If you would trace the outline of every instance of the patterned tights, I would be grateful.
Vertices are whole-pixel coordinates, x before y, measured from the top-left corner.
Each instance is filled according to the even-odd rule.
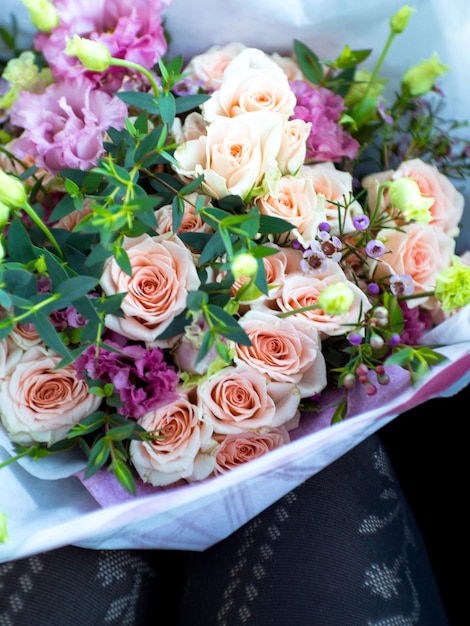
[[[272,505],[229,537],[204,552],[105,550],[91,550],[71,546],[0,565],[0,626],[408,626],[449,626],[423,540],[379,437],[374,434],[335,462]]]

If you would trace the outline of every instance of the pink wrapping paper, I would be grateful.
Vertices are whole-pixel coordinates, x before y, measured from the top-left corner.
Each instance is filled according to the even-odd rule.
[[[83,468],[83,461],[75,455],[44,459],[38,462],[27,459],[3,469],[0,474],[0,509],[8,514],[9,542],[0,545],[0,562],[71,544],[95,549],[135,548],[204,550],[226,537],[299,484],[315,474],[403,412],[433,397],[453,395],[470,381],[470,306],[434,331],[450,343],[439,350],[449,358],[415,388],[409,385],[406,372],[393,367],[392,382],[372,401],[359,389],[355,392],[348,417],[339,423],[329,427],[332,409],[327,408],[319,414],[304,415],[291,443],[222,476],[199,483],[162,489],[151,489],[141,485],[139,497],[129,497],[105,471],[84,486],[77,476]],[[0,431],[0,459],[7,458],[10,448],[5,434]],[[330,399],[326,396],[322,401],[327,405]],[[432,331],[427,341],[434,341]]]

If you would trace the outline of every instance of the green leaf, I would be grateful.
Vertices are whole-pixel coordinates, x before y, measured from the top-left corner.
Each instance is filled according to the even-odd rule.
[[[174,120],[176,115],[176,111],[175,98],[172,93],[165,93],[160,95],[160,114],[163,122],[170,126],[172,126]]]
[[[175,110],[177,115],[190,111],[199,107],[205,102],[210,99],[210,96],[205,94],[196,94],[192,95],[182,96],[176,99],[176,103]]]
[[[75,276],[64,281],[54,288],[54,293],[60,296],[55,301],[55,308],[57,309],[66,307],[73,303],[75,300],[79,299],[93,291],[99,282],[96,278],[88,276]]]
[[[111,464],[110,468],[118,481],[123,487],[126,491],[133,495],[136,495],[136,485],[133,476],[129,467],[124,462],[120,461],[116,461]]]
[[[124,272],[130,276],[132,275],[132,267],[126,250],[120,246],[116,246],[114,249],[114,257],[116,261],[119,266]]]
[[[160,113],[159,100],[153,94],[149,93],[129,91],[116,92],[117,97],[127,104],[138,108],[139,109],[146,111],[151,114],[159,115]]]
[[[34,251],[28,232],[18,218],[14,217],[11,222],[8,229],[8,236],[6,240],[8,255],[10,259],[26,264],[37,258]]]
[[[105,465],[110,456],[111,448],[110,442],[104,437],[95,442],[91,448],[88,463],[85,472],[85,479],[89,478]]]
[[[323,85],[324,81],[324,73],[322,65],[318,57],[309,47],[297,40],[294,40],[294,51],[299,65],[302,72],[307,79],[307,80],[316,85]]]

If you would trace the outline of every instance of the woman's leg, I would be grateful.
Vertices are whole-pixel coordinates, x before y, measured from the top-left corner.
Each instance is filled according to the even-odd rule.
[[[228,538],[204,552],[192,554],[188,563],[180,626],[413,626],[443,626],[447,623],[431,566],[420,534],[379,437],[374,435],[277,502]]]

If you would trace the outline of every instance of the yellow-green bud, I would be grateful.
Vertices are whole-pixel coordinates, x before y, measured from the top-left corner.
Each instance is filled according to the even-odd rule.
[[[59,13],[53,4],[48,0],[22,0],[23,4],[25,5],[29,12],[32,23],[37,29],[43,32],[48,33],[54,28],[58,27],[60,23]]]
[[[234,257],[231,263],[231,270],[235,280],[238,280],[243,277],[255,277],[257,273],[258,269],[258,262],[251,254],[247,253],[240,253]]]
[[[435,294],[437,298],[441,303],[443,311],[450,312],[463,307],[470,303],[470,266],[463,263],[458,256],[454,255],[452,259],[452,264],[447,268],[441,271],[436,277]]]
[[[109,49],[102,43],[88,39],[82,38],[78,35],[74,35],[73,39],[67,39],[65,54],[72,56],[76,56],[88,70],[100,72],[105,71],[110,66],[112,59]]]
[[[389,183],[389,197],[392,205],[400,210],[406,220],[419,222],[427,225],[431,221],[432,216],[429,210],[436,200],[431,197],[424,197],[417,183],[411,178],[404,177]]]
[[[27,194],[24,185],[20,179],[13,175],[4,172],[0,169],[0,202],[11,208],[16,208],[23,207],[27,202]]]
[[[406,29],[409,20],[411,16],[415,11],[415,9],[407,5],[406,5],[401,8],[395,13],[390,20],[390,27],[392,32],[396,34],[400,34]]]
[[[404,91],[409,93],[414,97],[418,97],[427,93],[432,89],[437,78],[449,71],[449,66],[443,65],[439,60],[438,56],[435,52],[430,59],[422,62],[409,69],[404,75],[402,81],[402,87]]]
[[[354,300],[354,294],[352,290],[345,282],[340,281],[327,286],[319,295],[317,303],[324,312],[328,315],[341,315],[348,312]]]
[[[48,68],[39,69],[35,61],[35,54],[31,51],[24,51],[17,57],[9,60],[1,76],[9,83],[9,89],[0,99],[0,108],[10,108],[13,103],[17,98],[20,92],[25,91],[33,93],[42,93],[53,80],[51,70]]]
[[[7,516],[4,512],[0,511],[0,543],[4,543],[8,540],[7,521]]]
[[[10,214],[10,209],[7,205],[2,202],[0,202],[0,230],[3,228],[8,221]]]

